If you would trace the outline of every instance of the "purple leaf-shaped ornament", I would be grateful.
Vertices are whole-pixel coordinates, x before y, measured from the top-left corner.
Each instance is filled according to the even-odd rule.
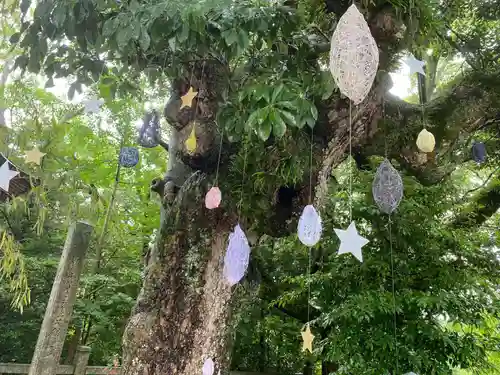
[[[321,237],[322,229],[322,225],[321,218],[315,209],[312,205],[307,205],[304,209],[302,214],[299,220],[298,227],[298,236],[300,241],[305,245],[311,247],[318,243]]]
[[[212,359],[211,358],[207,358],[209,359],[206,359],[202,368],[202,375],[213,375],[214,371],[214,363]]]
[[[246,236],[238,223],[235,227],[233,232],[229,236],[229,242],[225,256],[224,261],[223,275],[231,286],[237,284],[243,277],[247,269],[249,263],[250,249]]]
[[[480,142],[475,142],[472,146],[472,154],[473,160],[479,164],[484,162],[486,159],[486,149],[484,143]]]

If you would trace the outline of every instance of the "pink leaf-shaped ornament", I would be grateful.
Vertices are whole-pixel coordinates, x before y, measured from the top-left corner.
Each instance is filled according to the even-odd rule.
[[[219,188],[215,186],[210,189],[207,193],[205,199],[205,204],[207,209],[213,209],[218,208],[221,202],[221,192]]]
[[[302,214],[299,220],[298,227],[298,236],[300,241],[305,245],[311,247],[313,246],[320,240],[322,231],[322,224],[320,216],[312,205],[307,205],[304,209]]]
[[[247,269],[249,263],[250,249],[246,236],[239,225],[235,226],[233,233],[230,234],[229,238],[229,242],[225,256],[224,261],[223,275],[231,286],[237,284],[243,277]]]
[[[202,375],[213,375],[214,371],[214,363],[212,359],[210,358],[209,358],[205,360],[202,370]]]

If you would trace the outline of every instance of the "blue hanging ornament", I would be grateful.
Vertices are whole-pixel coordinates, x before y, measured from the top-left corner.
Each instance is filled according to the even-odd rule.
[[[322,231],[322,223],[321,218],[315,209],[312,205],[307,205],[304,209],[302,214],[299,220],[298,227],[298,236],[300,241],[305,245],[311,247],[315,245],[320,240]]]
[[[158,112],[155,110],[149,111],[151,112],[146,113],[143,119],[143,124],[139,131],[138,142],[142,147],[148,148],[152,148],[158,146],[160,137],[160,125],[159,120],[160,120]]]
[[[472,156],[473,160],[479,164],[485,162],[486,158],[486,149],[484,143],[480,142],[474,142],[472,146]]]
[[[372,185],[372,192],[374,200],[381,212],[388,214],[392,213],[398,206],[403,196],[403,182],[397,170],[393,167],[388,159],[385,159],[378,168]]]
[[[127,168],[133,167],[137,165],[139,160],[139,153],[137,148],[133,147],[124,147],[120,149],[119,161],[120,165]]]
[[[246,236],[238,223],[235,227],[233,232],[229,236],[229,242],[225,256],[224,261],[223,274],[230,286],[237,284],[243,277],[248,267],[250,254],[250,247]]]

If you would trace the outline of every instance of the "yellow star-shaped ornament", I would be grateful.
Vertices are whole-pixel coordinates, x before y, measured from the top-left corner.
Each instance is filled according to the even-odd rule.
[[[311,354],[312,352],[312,343],[314,339],[315,336],[312,333],[310,329],[309,324],[307,324],[307,326],[305,330],[301,332],[303,343],[302,351],[306,351],[307,349]]]
[[[181,110],[184,107],[191,107],[192,103],[192,101],[194,98],[198,93],[199,92],[195,92],[192,87],[190,87],[188,92],[184,95],[181,98],[182,102],[181,106]]]
[[[26,163],[34,163],[40,166],[42,157],[46,155],[46,153],[40,152],[40,150],[36,146],[31,150],[26,152],[25,157],[26,155]]]

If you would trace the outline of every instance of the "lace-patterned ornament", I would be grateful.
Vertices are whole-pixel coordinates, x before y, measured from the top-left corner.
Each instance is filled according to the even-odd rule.
[[[133,167],[137,165],[139,160],[139,153],[136,147],[124,147],[120,149],[119,162],[121,166],[128,168]]]
[[[334,79],[341,92],[352,100],[356,105],[361,103],[371,89],[378,68],[379,58],[379,52],[375,41],[363,16],[353,3],[340,19],[331,39],[330,62],[330,69]]]
[[[157,111],[153,110],[153,111],[146,113],[146,114],[143,120],[143,124],[139,131],[138,142],[142,147],[148,148],[152,148],[158,146],[159,134],[160,130],[159,115]]]
[[[372,185],[372,193],[376,204],[383,213],[390,214],[397,208],[403,196],[403,185],[402,180],[398,172],[391,164],[389,160],[385,159],[378,168]]]
[[[322,223],[321,218],[315,209],[312,205],[307,205],[304,209],[302,214],[299,220],[298,227],[298,236],[300,241],[305,245],[311,247],[318,243],[321,237],[322,229]]]
[[[247,269],[249,263],[250,249],[246,236],[239,224],[235,226],[233,233],[229,234],[229,242],[224,260],[223,275],[231,286],[237,284],[243,277]]]

